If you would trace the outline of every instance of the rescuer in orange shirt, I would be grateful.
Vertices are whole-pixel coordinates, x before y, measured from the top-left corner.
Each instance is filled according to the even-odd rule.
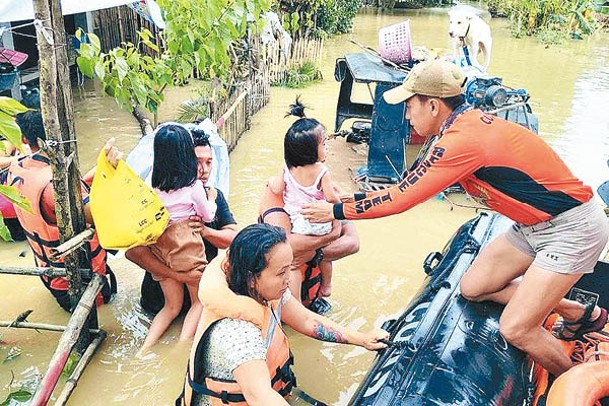
[[[506,305],[500,320],[500,331],[507,341],[526,352],[539,364],[557,377],[573,365],[553,335],[540,327],[552,309],[562,315],[564,322],[557,334],[564,339],[572,339],[584,333],[602,329],[607,321],[607,311],[595,305],[585,305],[563,298],[583,274],[592,272],[609,236],[609,225],[602,209],[593,198],[592,190],[575,177],[556,153],[533,132],[519,125],[471,108],[464,101],[462,89],[467,79],[459,67],[444,61],[427,61],[414,66],[402,85],[385,92],[384,97],[389,104],[407,103],[405,117],[422,137],[440,136],[425,158],[398,185],[373,193],[359,193],[337,205],[319,201],[304,207],[302,213],[308,221],[325,222],[337,219],[366,219],[383,217],[403,212],[428,199],[457,182],[472,196],[492,209],[514,220],[514,226],[483,249],[461,280],[461,294],[469,300],[478,301],[492,300]],[[525,274],[524,280],[514,280]]]

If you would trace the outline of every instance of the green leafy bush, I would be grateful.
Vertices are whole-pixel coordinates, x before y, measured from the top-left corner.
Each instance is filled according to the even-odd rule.
[[[329,0],[326,6],[321,8],[317,16],[318,28],[330,36],[350,32],[352,28],[354,18],[361,4],[361,0]]]
[[[594,16],[596,11],[600,10],[602,1],[597,0],[487,0],[486,3],[492,16],[507,16],[511,21],[512,36],[518,37],[535,35],[544,43],[560,43],[569,38],[582,38],[593,33],[598,29],[599,25]]]
[[[279,0],[278,7],[280,12],[283,17],[283,25],[286,30],[289,31],[293,38],[325,37],[348,32],[351,30],[354,18],[361,4],[362,0]]]
[[[307,61],[296,67],[287,68],[285,79],[280,82],[276,82],[271,85],[275,86],[283,86],[291,88],[302,88],[319,81],[323,78],[318,67],[315,63]]]

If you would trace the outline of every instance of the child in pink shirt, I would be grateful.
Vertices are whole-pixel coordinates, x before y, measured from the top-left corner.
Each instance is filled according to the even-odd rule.
[[[157,129],[154,140],[154,159],[152,177],[152,186],[163,202],[170,215],[170,223],[156,243],[151,246],[152,253],[163,263],[176,272],[186,272],[197,269],[202,270],[207,265],[204,244],[200,235],[193,232],[189,225],[189,216],[198,215],[206,222],[213,221],[216,211],[215,196],[211,196],[208,201],[203,184],[198,178],[198,163],[194,150],[194,144],[190,131],[178,124],[164,124]],[[142,355],[157,342],[180,312],[183,304],[184,296],[183,285],[174,279],[165,278],[159,280],[165,299],[165,305],[152,321],[148,334],[138,355]],[[202,306],[198,298],[198,284],[187,285],[192,305],[184,320],[180,340],[186,340],[193,337],[202,311]]]
[[[284,138],[284,153],[285,167],[280,171],[279,175],[269,180],[269,188],[276,194],[283,193],[284,203],[284,209],[290,217],[292,227],[291,232],[296,234],[311,235],[324,235],[330,233],[332,229],[332,223],[309,223],[303,216],[300,211],[305,204],[323,200],[333,203],[338,203],[340,191],[337,186],[333,183],[328,169],[325,165],[327,133],[325,128],[318,120],[305,117],[303,104],[297,99],[295,104],[291,105],[290,115],[302,117],[291,125]],[[322,260],[319,265],[322,278],[320,289],[320,294],[327,297],[331,295],[332,261]],[[298,292],[299,280],[290,280],[290,287],[293,292]]]

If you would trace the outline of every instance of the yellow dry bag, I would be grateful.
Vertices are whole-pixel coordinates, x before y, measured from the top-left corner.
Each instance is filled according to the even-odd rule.
[[[169,214],[158,196],[124,161],[120,160],[116,169],[108,162],[105,151],[101,150],[97,160],[97,166],[90,194],[90,205],[91,211],[100,243],[104,248],[115,249],[127,249],[137,246],[153,244],[164,231],[169,221]]]

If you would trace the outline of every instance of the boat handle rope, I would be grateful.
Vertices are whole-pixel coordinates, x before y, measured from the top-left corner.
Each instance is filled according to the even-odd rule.
[[[407,349],[414,352],[417,349],[411,345],[409,341],[394,341],[387,339],[379,339],[378,341],[387,345],[389,349],[390,348],[393,348],[401,350]],[[382,350],[384,349],[379,349]]]

